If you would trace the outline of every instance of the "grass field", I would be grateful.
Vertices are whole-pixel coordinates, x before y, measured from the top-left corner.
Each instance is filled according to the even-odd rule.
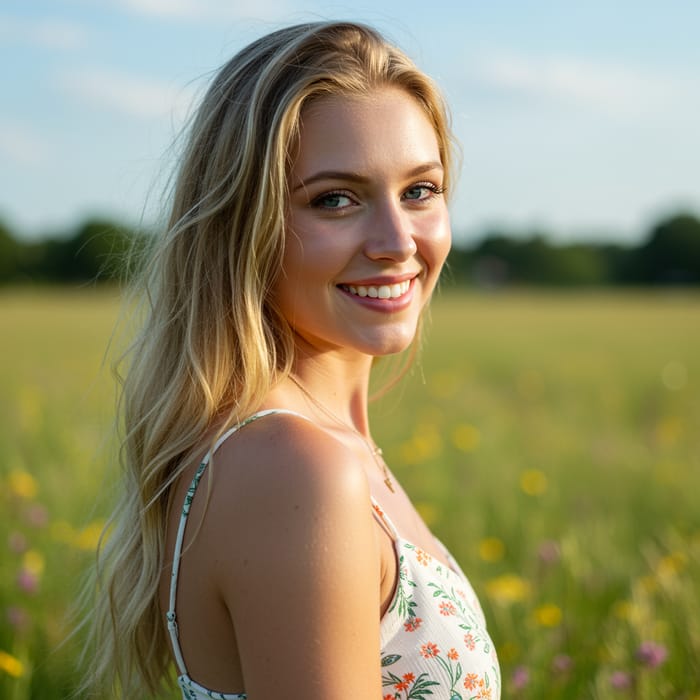
[[[700,698],[700,324],[700,293],[643,291],[571,293],[510,292],[491,294],[446,292],[436,299],[421,361],[402,384],[373,406],[374,433],[391,465],[438,536],[449,545],[479,592],[502,664],[505,698]],[[11,700],[66,698],[75,682],[75,643],[66,642],[66,612],[77,591],[112,496],[115,471],[110,464],[113,387],[103,356],[120,305],[115,290],[0,290],[2,357],[0,368],[0,698]]]

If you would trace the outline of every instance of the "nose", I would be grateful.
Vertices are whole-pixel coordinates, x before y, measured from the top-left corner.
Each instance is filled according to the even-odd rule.
[[[368,229],[364,249],[365,256],[373,260],[387,260],[401,262],[408,260],[416,254],[417,248],[413,223],[409,212],[402,209],[400,203],[392,202],[386,202],[377,205],[374,215],[368,223]]]

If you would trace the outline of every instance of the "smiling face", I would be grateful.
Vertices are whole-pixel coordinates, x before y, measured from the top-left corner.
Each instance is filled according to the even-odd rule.
[[[283,269],[275,289],[276,300],[302,345],[322,352],[332,350],[376,356],[399,352],[408,346],[416,334],[419,317],[433,290],[450,245],[449,217],[443,193],[443,171],[436,132],[416,99],[398,88],[382,88],[362,96],[322,97],[303,110],[300,136],[290,174]]]

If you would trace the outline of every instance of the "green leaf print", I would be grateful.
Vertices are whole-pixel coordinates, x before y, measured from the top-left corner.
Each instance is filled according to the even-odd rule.
[[[440,685],[440,683],[436,681],[432,681],[427,678],[427,673],[421,673],[416,680],[406,696],[407,700],[424,700],[425,696],[433,694],[431,687]]]
[[[407,572],[404,566],[404,558],[403,555],[399,558],[399,579],[397,585],[395,600],[387,612],[392,612],[396,608],[400,617],[410,619],[416,616],[415,610],[416,602],[412,600],[412,595],[407,595],[405,588],[404,583],[413,587],[417,586],[415,582],[408,580],[407,576]]]
[[[392,655],[386,655],[382,657],[381,662],[381,667],[385,667],[395,663],[401,658],[401,655],[394,654]]]

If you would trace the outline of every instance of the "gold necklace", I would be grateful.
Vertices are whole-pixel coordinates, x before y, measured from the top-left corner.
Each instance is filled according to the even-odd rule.
[[[395,493],[394,487],[384,459],[382,449],[368,439],[354,427],[344,421],[312,395],[294,376],[289,375],[290,379],[315,406],[325,414],[339,424],[352,432],[360,439],[370,452],[376,464],[381,468],[384,475],[384,483],[391,492]]]

